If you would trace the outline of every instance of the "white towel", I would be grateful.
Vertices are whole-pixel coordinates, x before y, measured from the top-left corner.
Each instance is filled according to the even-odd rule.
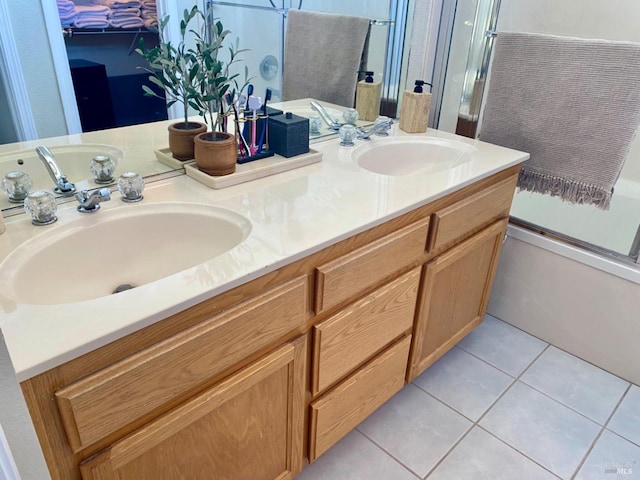
[[[285,47],[283,83],[283,100],[290,100],[309,97],[344,106],[353,107],[358,74],[370,26],[369,18],[353,17],[297,10],[291,9],[288,14]]]
[[[93,0],[95,4],[99,5],[103,5],[109,8],[115,9],[122,8],[140,8],[141,4],[140,0]]]
[[[78,28],[106,28],[110,26],[109,21],[104,17],[96,17],[87,16],[83,17],[78,17],[73,23],[74,26]]]
[[[608,208],[613,190],[640,122],[640,44],[523,33],[500,32],[496,40],[488,93],[480,134],[481,140],[530,153],[530,159],[523,164],[518,185],[522,189],[560,197],[569,202],[591,204],[604,209]]]
[[[112,9],[109,14],[109,18],[126,17],[141,17],[141,10],[138,8],[123,8],[121,9]]]
[[[76,5],[75,8],[76,13],[80,15],[90,14],[93,15],[103,15],[106,17],[110,11],[109,7],[98,5]]]
[[[131,28],[138,28],[144,26],[144,20],[139,17],[134,17],[128,16],[130,17],[116,17],[111,19],[110,22],[111,26],[118,28],[124,28],[122,29]]]

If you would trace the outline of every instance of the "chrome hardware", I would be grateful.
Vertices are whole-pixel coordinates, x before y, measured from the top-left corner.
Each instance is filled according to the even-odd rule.
[[[35,150],[38,155],[43,162],[52,179],[56,185],[53,192],[67,196],[71,196],[76,190],[75,185],[68,181],[66,177],[58,165],[54,156],[47,146],[38,146]]]
[[[78,211],[82,213],[92,213],[98,211],[100,208],[100,203],[104,201],[109,201],[111,197],[111,191],[107,188],[100,189],[96,189],[91,191],[83,190],[75,194],[75,198],[80,204],[77,208]]]
[[[393,119],[388,119],[376,123],[368,131],[361,127],[357,129],[358,133],[357,138],[361,140],[370,140],[371,135],[375,134],[384,135],[391,127],[393,123]]]
[[[314,100],[310,102],[311,108],[318,113],[329,129],[333,130],[338,131],[342,125],[342,124],[333,119],[324,108],[324,107]]]

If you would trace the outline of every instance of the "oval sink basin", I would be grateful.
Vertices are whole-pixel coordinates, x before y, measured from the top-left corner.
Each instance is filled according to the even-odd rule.
[[[45,305],[72,303],[97,298],[152,282],[203,263],[231,249],[246,239],[251,230],[250,221],[243,216],[228,210],[207,205],[184,203],[157,203],[124,206],[114,210],[107,210],[81,217],[70,223],[42,233],[18,247],[0,265],[0,292],[18,303]]]
[[[391,137],[389,138],[376,138],[355,148],[352,153],[352,157],[358,166],[369,171],[383,175],[396,176],[410,175],[416,173],[434,173],[447,170],[469,161],[472,154],[478,151],[475,147],[461,142],[431,137]]]

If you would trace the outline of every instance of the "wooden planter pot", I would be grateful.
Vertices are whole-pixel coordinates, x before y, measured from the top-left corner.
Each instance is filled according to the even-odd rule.
[[[195,156],[196,164],[201,171],[213,176],[218,176],[227,175],[235,172],[237,157],[237,144],[234,136],[227,133],[213,132],[207,132],[197,135],[194,140],[195,146]],[[215,142],[212,138],[216,138]]]
[[[188,124],[189,128],[185,128],[185,122],[181,122],[170,125],[168,128],[169,134],[169,147],[173,157],[178,160],[183,161],[192,160],[194,157],[194,137],[199,134],[206,132],[207,126],[204,124],[197,122],[189,122]]]

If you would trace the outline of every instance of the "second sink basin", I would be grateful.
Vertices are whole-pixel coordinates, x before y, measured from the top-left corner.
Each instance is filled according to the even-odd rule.
[[[352,157],[358,166],[375,173],[392,176],[400,176],[418,173],[435,173],[453,168],[470,160],[472,154],[478,151],[475,147],[461,142],[433,137],[392,137],[388,138],[376,138],[355,148],[352,153]]]
[[[72,303],[96,298],[149,283],[200,264],[231,249],[246,239],[251,230],[250,221],[240,214],[208,205],[185,203],[149,203],[102,211],[92,216],[83,216],[70,223],[46,228],[41,234],[18,247],[0,265],[0,293],[18,303],[45,305]]]

